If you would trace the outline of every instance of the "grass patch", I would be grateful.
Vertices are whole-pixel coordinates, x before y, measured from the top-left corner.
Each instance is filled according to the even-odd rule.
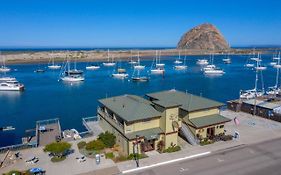
[[[54,156],[54,157],[51,158],[51,161],[55,163],[56,162],[60,162],[66,159],[66,157],[65,156],[59,157]]]
[[[166,153],[169,153],[176,152],[181,150],[180,146],[173,146],[169,147],[162,152]]]
[[[136,156],[138,159],[142,159],[148,157],[147,155],[143,154],[136,154]],[[134,154],[130,154],[127,159],[129,160],[133,160],[134,158]]]
[[[113,153],[114,152],[109,152],[111,153],[106,153],[105,155],[106,159],[113,159],[115,157]]]
[[[77,143],[78,149],[81,149],[85,147],[87,143],[84,141],[80,141],[82,142]]]

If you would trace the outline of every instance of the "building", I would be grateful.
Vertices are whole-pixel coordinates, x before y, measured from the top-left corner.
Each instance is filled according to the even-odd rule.
[[[219,108],[224,104],[204,98],[174,90],[169,91],[164,91],[155,93],[147,94],[145,98],[133,95],[126,95],[108,98],[99,100],[100,104],[98,108],[98,115],[100,119],[100,126],[105,130],[114,133],[117,138],[117,144],[121,146],[125,154],[130,154],[137,151],[141,152],[145,152],[158,149],[159,145],[163,145],[165,149],[171,146],[176,146],[178,143],[178,137],[180,130],[184,130],[183,134],[191,143],[192,139],[198,138],[201,139],[224,133],[224,124],[230,120],[220,115],[219,114]]]
[[[224,134],[224,124],[232,120],[220,115],[220,107],[224,106],[224,104],[219,102],[202,97],[191,94],[178,91],[174,90],[169,91],[165,91],[156,93],[147,94],[148,98],[155,103],[164,106],[168,103],[175,103],[179,104],[179,117],[182,122],[182,127],[188,126],[188,130],[190,130],[195,138],[200,140],[206,138],[221,134]]]

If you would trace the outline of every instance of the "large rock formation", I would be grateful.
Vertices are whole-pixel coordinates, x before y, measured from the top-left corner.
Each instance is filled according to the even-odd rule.
[[[206,50],[206,49],[211,50],[218,50],[229,49],[229,45],[228,44],[222,35],[219,31],[214,25],[205,23],[207,24],[202,24],[193,28],[182,36],[177,46],[177,48],[199,49]]]

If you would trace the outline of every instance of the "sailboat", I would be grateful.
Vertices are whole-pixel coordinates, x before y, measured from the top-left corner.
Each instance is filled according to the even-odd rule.
[[[112,56],[112,61],[110,61],[109,50],[108,48],[107,55],[107,62],[105,62],[104,61],[103,66],[110,67],[115,66],[116,63],[113,61],[113,57]]]
[[[259,71],[257,68],[256,71],[255,85],[254,89],[246,90],[242,91],[241,89],[240,94],[240,98],[243,99],[252,99],[258,97],[260,97],[264,95],[264,91],[263,80],[262,71]],[[258,73],[261,72],[262,88],[262,90],[257,90],[258,80]],[[256,65],[258,68],[259,61],[257,58]]]
[[[132,49],[131,52],[130,61],[128,63],[132,65],[137,64],[137,62],[133,60]]]
[[[122,68],[121,65],[121,61],[119,64],[119,67],[118,67],[116,72],[112,74],[112,77],[122,79],[127,78],[129,76],[126,72],[126,69]]]
[[[156,57],[156,67],[161,67],[161,68],[165,66],[165,64],[163,63],[161,63],[161,51],[159,51],[158,58],[158,60]]]
[[[204,74],[208,74],[219,75],[226,73],[221,69],[216,67],[213,63],[214,59],[214,55],[212,55],[211,58],[211,64],[210,64],[203,68]]]
[[[138,69],[136,70],[135,69],[132,77],[132,81],[135,82],[145,82],[149,81],[149,78],[146,76],[140,76],[140,70]],[[134,72],[137,71],[137,75],[135,76],[134,74],[136,73]]]
[[[178,58],[173,62],[176,64],[182,64],[182,62],[180,56],[180,50],[178,56],[179,54]]]
[[[145,69],[145,66],[140,64],[140,60],[139,53],[138,51],[138,58],[137,65],[134,66],[134,69],[138,70],[142,70]]]
[[[279,94],[280,90],[279,86],[278,88],[279,73],[281,67],[280,62],[280,54],[279,52],[278,57],[276,57],[276,59],[278,58],[276,65],[274,65],[274,68],[276,68],[276,81],[274,86],[270,87],[268,87],[268,91],[266,93],[269,95],[275,95]]]
[[[7,72],[11,71],[11,69],[5,65],[5,59],[6,58],[2,57],[2,66],[0,68],[0,72]],[[1,57],[1,53],[0,51],[0,55]]]
[[[51,54],[51,60],[52,64],[47,66],[49,67],[47,68],[54,70],[60,69],[62,67],[60,65],[56,64],[55,65],[53,54]]]
[[[255,56],[255,49],[252,54],[252,58],[250,54],[249,57],[246,62],[244,66],[248,68],[252,68],[256,65],[251,61],[257,61],[258,60]]]
[[[231,64],[231,59],[228,53],[228,56],[225,58],[221,60],[226,64]]]
[[[260,54],[258,54],[258,57],[252,60],[255,60],[257,62],[257,66],[255,68],[256,70],[261,71],[265,70],[268,68],[266,67],[261,65],[261,61],[262,61]]]
[[[279,51],[278,55],[275,56],[274,54],[272,59],[273,61],[269,63],[270,65],[274,67],[276,65],[277,65],[278,60],[280,60],[280,53]]]
[[[151,70],[151,74],[164,74],[164,70],[165,71],[163,67],[164,65],[161,64],[161,66],[157,65],[158,62],[157,61],[159,57],[158,55],[158,51],[156,49],[156,54],[155,58],[152,63]]]
[[[97,64],[92,64],[87,66],[86,65],[86,70],[95,70],[100,69],[100,66]]]
[[[70,62],[68,58],[65,66],[65,70],[67,66],[67,70],[63,72],[62,77],[61,75],[61,80],[67,82],[78,82],[83,81],[86,79],[83,76],[83,71],[81,70],[77,70],[76,67],[76,62],[75,60],[74,69],[71,70],[70,67]]]
[[[186,53],[184,59],[183,65],[181,60],[181,63],[175,63],[178,64],[174,66],[175,70],[186,70],[187,69],[186,62]],[[180,59],[180,52],[179,54],[179,61]]]

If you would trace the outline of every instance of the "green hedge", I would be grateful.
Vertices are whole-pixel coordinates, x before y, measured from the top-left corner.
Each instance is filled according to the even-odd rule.
[[[115,157],[113,153],[114,152],[109,152],[111,153],[106,153],[105,156],[107,159],[113,159]]]
[[[87,143],[85,148],[87,149],[85,150],[97,150],[95,151],[101,150],[105,148],[105,144],[100,140],[95,140],[91,141]]]
[[[179,151],[181,150],[180,146],[174,146],[172,147],[173,146],[169,147],[163,151],[165,152],[163,153],[170,153],[174,152]]]

